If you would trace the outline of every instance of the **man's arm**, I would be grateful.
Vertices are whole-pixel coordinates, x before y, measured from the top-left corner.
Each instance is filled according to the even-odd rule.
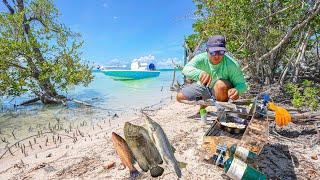
[[[230,67],[230,80],[234,87],[238,92],[239,95],[241,95],[247,91],[248,89],[243,73],[240,68],[240,66],[233,65],[231,69]]]
[[[204,64],[204,59],[203,54],[198,54],[200,55],[195,56],[192,60],[187,63],[183,69],[182,72],[186,77],[191,79],[195,81],[199,81],[200,79],[200,77],[199,77],[202,72],[205,72],[199,68],[203,68]]]

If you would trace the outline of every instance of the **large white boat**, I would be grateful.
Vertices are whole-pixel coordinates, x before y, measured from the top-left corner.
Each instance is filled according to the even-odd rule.
[[[154,64],[153,63],[147,64],[149,63],[143,63],[136,61],[131,63],[131,69],[129,70],[120,70],[110,69],[102,70],[102,71],[105,75],[109,76],[114,79],[119,80],[126,80],[141,79],[145,78],[158,77],[160,73],[160,71],[157,71]]]

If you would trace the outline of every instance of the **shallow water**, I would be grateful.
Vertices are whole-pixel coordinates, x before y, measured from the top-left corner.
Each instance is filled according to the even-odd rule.
[[[116,116],[129,116],[136,112],[141,108],[162,102],[170,100],[172,94],[169,90],[173,76],[173,71],[162,71],[159,77],[139,80],[127,81],[116,81],[106,76],[102,73],[94,73],[94,80],[86,87],[81,86],[72,88],[65,94],[69,97],[86,102],[95,107],[84,107],[70,101],[67,106],[42,105],[40,102],[33,105],[13,108],[14,104],[18,104],[30,98],[27,96],[12,99],[10,98],[4,99],[5,105],[5,112],[0,113],[0,137],[3,138],[11,144],[16,141],[25,137],[41,132],[50,131],[53,129],[58,131],[76,127],[85,124],[92,124],[110,119],[116,119]],[[182,83],[182,77],[181,72],[177,72],[177,79]],[[0,147],[4,147],[7,143],[0,141]]]

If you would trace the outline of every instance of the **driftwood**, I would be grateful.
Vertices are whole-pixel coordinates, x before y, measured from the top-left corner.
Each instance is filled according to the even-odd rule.
[[[28,105],[36,102],[40,100],[40,98],[38,97],[36,98],[34,98],[30,100],[28,100],[18,105],[21,106]]]
[[[79,100],[73,99],[67,99],[69,100],[79,104],[91,107],[93,107],[93,105],[87,103]]]
[[[51,101],[55,103],[63,103],[61,104],[66,105],[66,101],[72,101],[78,104],[84,105],[86,106],[93,107],[93,105],[87,103],[82,101],[71,98],[67,98],[63,96],[58,96],[54,98],[52,97],[50,98],[50,102]],[[28,100],[18,105],[21,106],[28,105],[36,102],[43,99],[39,98],[41,97],[38,97],[34,98],[30,100]]]

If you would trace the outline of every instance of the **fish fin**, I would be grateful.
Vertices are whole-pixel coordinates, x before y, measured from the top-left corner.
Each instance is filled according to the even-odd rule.
[[[179,167],[182,168],[186,168],[187,164],[188,163],[182,162],[178,162]]]
[[[179,164],[175,164],[174,167],[176,174],[180,179],[182,174],[181,171],[181,170],[178,165]]]
[[[130,172],[130,179],[134,179],[139,176],[140,176],[140,172],[138,170],[134,169],[131,171]]]
[[[163,164],[163,161],[160,155],[155,157],[157,163],[159,164]]]
[[[162,175],[164,171],[165,170],[161,167],[159,166],[155,166],[157,167],[154,167],[150,169],[150,173],[152,177],[157,177]]]

